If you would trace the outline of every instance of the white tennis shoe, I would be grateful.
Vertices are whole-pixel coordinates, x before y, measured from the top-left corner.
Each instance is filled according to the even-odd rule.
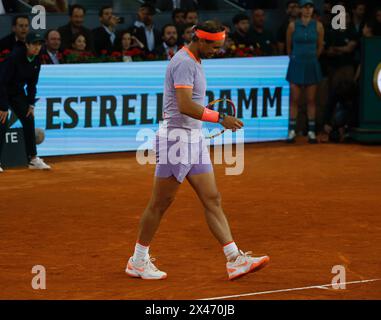
[[[129,276],[137,278],[141,278],[147,280],[159,280],[167,278],[167,274],[165,272],[161,271],[153,264],[154,258],[149,257],[146,259],[136,262],[133,259],[133,257],[130,257],[125,271]]]
[[[0,164],[0,173],[4,172],[4,171],[1,166]]]
[[[250,257],[251,251],[244,253],[240,250],[240,254],[234,262],[227,262],[227,269],[228,275],[230,280],[236,279],[248,273],[258,271],[267,265],[270,259],[268,256],[256,257]]]
[[[49,170],[52,168],[44,162],[42,158],[37,157],[33,159],[29,162],[29,169],[36,170]]]

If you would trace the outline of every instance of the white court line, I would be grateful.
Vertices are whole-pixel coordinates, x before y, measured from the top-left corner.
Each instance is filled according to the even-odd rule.
[[[296,291],[314,289],[327,289],[327,287],[331,287],[335,284],[327,284],[323,285],[317,285],[304,287],[294,288],[276,290],[259,292],[250,293],[233,295],[217,297],[198,299],[199,300],[218,300],[225,299],[242,297],[249,296],[261,295],[275,293],[285,292]],[[373,282],[380,281],[381,279],[371,279],[367,280],[365,280],[346,282],[340,284],[342,285],[346,284],[344,285],[363,283]]]

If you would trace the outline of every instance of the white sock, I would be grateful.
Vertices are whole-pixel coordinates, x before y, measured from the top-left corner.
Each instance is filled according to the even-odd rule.
[[[226,257],[227,261],[231,261],[235,260],[235,259],[240,253],[238,248],[235,242],[233,241],[223,246],[223,250]]]
[[[135,246],[135,252],[134,250],[133,260],[136,261],[144,260],[144,259],[148,258],[149,246],[144,246],[140,244],[137,242]]]

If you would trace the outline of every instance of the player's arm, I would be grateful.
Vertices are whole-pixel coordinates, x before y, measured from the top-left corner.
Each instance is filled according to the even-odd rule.
[[[177,102],[179,109],[180,113],[188,116],[198,120],[210,122],[220,122],[225,128],[230,129],[239,129],[243,127],[242,121],[234,117],[226,115],[227,116],[221,117],[217,111],[210,110],[198,104],[192,100],[192,92],[193,90],[191,86],[176,86],[176,94]]]

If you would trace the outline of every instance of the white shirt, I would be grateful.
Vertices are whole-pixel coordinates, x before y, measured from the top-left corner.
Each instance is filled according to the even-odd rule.
[[[136,21],[134,25],[139,28],[142,27],[144,28],[147,41],[147,47],[149,51],[153,51],[155,47],[155,45],[154,28],[152,25],[151,29],[149,29],[147,27],[144,23],[140,21]]]
[[[0,14],[5,14],[6,13],[5,10],[4,6],[2,2],[2,0],[0,0]]]
[[[60,64],[59,60],[57,56],[57,53],[50,52],[48,49],[47,52],[51,59],[54,65],[55,64]]]
[[[115,33],[109,30],[109,28],[103,25],[104,28],[108,34],[109,34],[111,43],[114,44],[115,39],[116,37]]]

